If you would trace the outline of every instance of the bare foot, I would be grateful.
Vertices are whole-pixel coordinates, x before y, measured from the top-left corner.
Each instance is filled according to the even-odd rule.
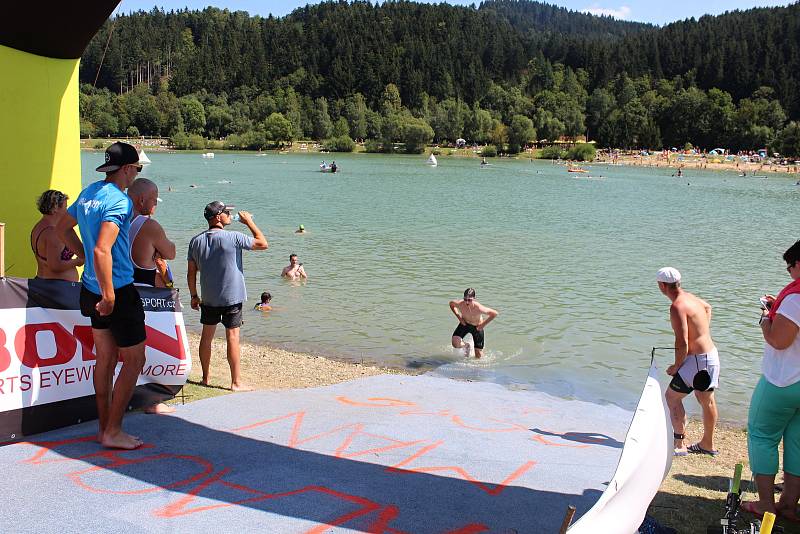
[[[144,409],[144,412],[148,414],[155,414],[159,415],[175,413],[176,409],[174,407],[163,403],[157,403],[157,404],[149,406]]]
[[[231,384],[231,391],[236,392],[243,392],[254,391],[254,388],[241,384]]]
[[[205,378],[200,381],[200,383],[201,385],[207,387],[210,385],[208,379]]]
[[[143,445],[143,442],[137,438],[121,431],[113,435],[105,433],[101,442],[104,447],[128,450],[132,450],[138,448]]]
[[[103,431],[98,431],[97,435],[96,436],[96,440],[97,442],[102,444],[103,442],[103,435],[104,435]],[[139,437],[137,436],[130,435],[133,439],[141,441]]]

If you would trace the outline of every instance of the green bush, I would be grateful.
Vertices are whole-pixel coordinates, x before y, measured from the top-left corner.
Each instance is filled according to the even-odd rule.
[[[552,159],[550,160],[562,159],[566,156],[566,152],[559,147],[554,145],[543,148],[539,153],[538,156],[539,159]]]
[[[189,138],[187,134],[183,131],[179,131],[170,139],[171,143],[176,149],[181,150],[185,150],[189,148]]]
[[[80,138],[90,138],[96,135],[98,129],[91,122],[85,119],[81,118],[80,121]]]
[[[206,144],[206,140],[202,136],[198,134],[190,134],[188,140],[189,148],[193,150],[198,150],[205,149]]]
[[[596,150],[593,144],[581,143],[570,148],[567,152],[567,159],[578,161],[594,161],[596,154]]]
[[[326,149],[332,152],[352,152],[355,147],[355,142],[347,135],[341,135],[343,136],[334,137],[327,140],[323,143]]]
[[[437,156],[441,155],[441,152],[439,148],[434,148],[431,150],[431,154],[435,155],[433,156]]]
[[[98,141],[94,143],[93,148],[98,149],[104,149],[105,147],[105,143],[102,141]]]
[[[140,132],[138,128],[134,125],[130,125],[126,130],[126,136],[129,137],[138,137],[140,136]]]
[[[497,151],[496,146],[492,145],[487,145],[482,149],[481,154],[481,156],[486,157],[496,157],[497,155]]]
[[[206,148],[208,149],[219,150],[224,148],[225,144],[222,140],[207,140],[206,144]]]
[[[229,134],[224,141],[224,148],[235,150],[240,149],[241,145],[241,135],[237,134]]]
[[[266,146],[267,142],[264,132],[257,130],[250,130],[240,135],[241,139],[240,148],[243,148],[247,150],[261,150]]]
[[[383,150],[381,144],[379,141],[372,139],[368,139],[364,144],[365,152],[370,153],[379,153]]]

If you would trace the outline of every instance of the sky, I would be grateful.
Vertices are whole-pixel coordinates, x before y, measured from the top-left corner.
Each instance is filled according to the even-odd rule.
[[[784,6],[794,2],[785,1],[755,0],[708,0],[704,2],[692,0],[553,0],[549,3],[577,11],[589,12],[600,15],[610,15],[620,19],[663,25],[675,21],[693,17],[698,18],[706,14],[720,14],[726,11],[738,9],[743,10],[756,7]],[[304,0],[219,0],[215,1],[203,0],[122,0],[119,9],[123,12],[142,10],[148,11],[155,6],[161,7],[167,10],[188,8],[199,9],[210,5],[222,8],[247,11],[252,15],[258,14],[264,16],[271,14],[280,17],[299,7],[319,2]],[[450,0],[445,3],[457,5],[469,5],[474,1]]]

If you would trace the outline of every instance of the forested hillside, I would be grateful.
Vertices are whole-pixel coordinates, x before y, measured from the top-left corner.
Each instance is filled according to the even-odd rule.
[[[81,64],[83,134],[106,135],[136,131],[147,135],[197,135],[215,139],[234,136],[231,146],[264,146],[301,138],[328,139],[332,137],[372,139],[384,146],[413,137],[415,147],[429,139],[452,143],[458,136],[513,152],[531,141],[586,134],[603,146],[660,148],[689,142],[702,147],[757,148],[767,145],[783,148],[800,113],[800,3],[783,8],[756,9],[675,23],[662,28],[583,14],[529,0],[491,0],[474,7],[393,2],[327,2],[299,9],[284,18],[262,17],[212,8],[199,11],[133,13],[110,20],[89,45]]]

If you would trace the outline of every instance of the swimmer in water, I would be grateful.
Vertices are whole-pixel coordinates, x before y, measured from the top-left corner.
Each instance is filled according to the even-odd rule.
[[[297,234],[302,234],[306,233],[306,231],[304,227],[305,226],[301,224],[297,230],[294,232]]]
[[[484,327],[498,315],[497,311],[481,304],[476,300],[474,288],[469,288],[465,291],[463,300],[454,300],[449,302],[450,309],[458,319],[459,323],[452,335],[452,347],[457,348],[463,348],[467,357],[470,351],[470,344],[462,340],[467,334],[471,334],[475,345],[475,357],[480,358],[483,352],[484,344]]]
[[[260,311],[269,311],[272,309],[271,305],[272,295],[268,292],[264,291],[261,295],[261,302],[255,305],[254,309]]]

